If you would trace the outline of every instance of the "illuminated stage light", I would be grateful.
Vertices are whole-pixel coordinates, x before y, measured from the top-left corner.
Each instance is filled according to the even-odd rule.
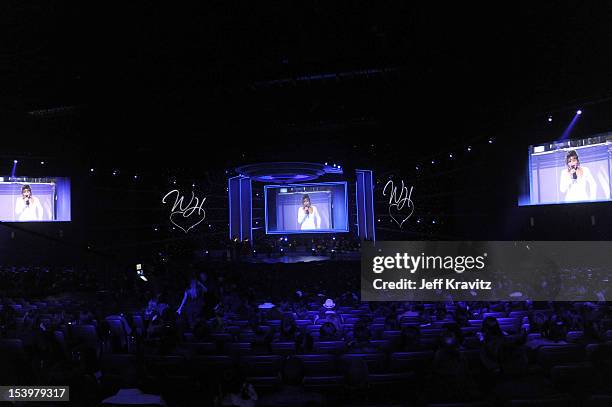
[[[494,141],[491,137],[488,141],[489,144],[493,144],[493,140]]]
[[[453,154],[451,152],[449,155],[449,158],[453,159],[451,158],[453,158]]]
[[[43,165],[45,164],[45,161],[41,161],[40,164]]]
[[[415,170],[418,171],[420,170],[420,167],[419,166],[415,166]]]
[[[471,146],[468,146],[467,149],[468,152],[471,152],[472,149]]]
[[[90,172],[93,173],[95,171],[94,168],[90,168]]]
[[[118,172],[117,170],[113,170],[112,175],[115,176],[119,173]]]
[[[435,160],[431,160],[431,164],[435,164]]]
[[[134,175],[133,177],[135,181],[136,180],[138,179],[138,175]]]
[[[548,122],[552,122],[553,118],[552,120],[552,116],[548,116],[547,120]]]
[[[577,110],[576,114],[579,115],[583,114],[582,113],[582,110],[580,109],[578,110]]]
[[[15,159],[14,162],[14,164],[17,164],[18,162],[19,161]]]

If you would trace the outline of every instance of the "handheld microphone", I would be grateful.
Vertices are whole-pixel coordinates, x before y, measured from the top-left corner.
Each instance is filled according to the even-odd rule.
[[[576,180],[577,180],[577,175],[576,168],[575,166],[571,167],[574,169],[574,173],[572,175],[573,179]]]
[[[29,206],[30,203],[28,198],[26,201],[26,206]]]

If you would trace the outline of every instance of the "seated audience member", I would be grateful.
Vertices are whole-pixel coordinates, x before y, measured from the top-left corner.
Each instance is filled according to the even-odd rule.
[[[532,338],[527,341],[526,346],[530,349],[534,350],[542,346],[560,344],[566,344],[567,328],[563,321],[558,318],[557,316],[553,315],[541,326],[541,336],[538,338]]]
[[[592,343],[599,343],[605,341],[605,331],[602,327],[601,323],[597,320],[593,320],[589,319],[584,321],[583,334],[583,338],[578,342],[586,345]]]
[[[227,371],[221,386],[221,393],[215,404],[219,406],[251,407],[255,406],[258,399],[258,395],[253,386],[253,385],[240,378],[238,374],[234,369]]]
[[[96,318],[92,312],[88,310],[84,310],[79,313],[79,324],[84,325],[92,325],[96,326],[97,324]]]
[[[534,399],[543,398],[558,393],[552,384],[546,377],[528,374],[528,360],[526,349],[520,345],[507,343],[503,345],[499,355],[499,359],[501,370],[501,375],[493,378],[485,377],[486,388],[490,398],[492,405],[503,404],[508,401],[514,399]]]
[[[460,327],[468,327],[470,323],[469,322],[469,315],[467,311],[465,309],[461,308],[457,308],[454,314],[454,320],[459,326]]]
[[[316,324],[320,324],[319,320],[321,320],[327,318],[327,316],[332,314],[336,314],[335,309],[336,305],[334,301],[330,298],[327,298],[319,310],[318,316],[317,314],[313,322]]]
[[[334,341],[338,339],[338,336],[336,328],[331,322],[324,322],[321,326],[319,331],[320,333],[319,340],[322,341]]]
[[[292,314],[290,313],[286,313],[281,321],[280,330],[280,341],[295,341],[296,337],[297,326]]]
[[[389,331],[399,330],[400,329],[400,325],[396,313],[391,313],[393,314],[390,314],[385,317],[384,330]]]
[[[11,304],[4,303],[1,311],[0,312],[0,338],[6,338],[11,337],[15,334],[16,326],[16,314],[15,310]]]
[[[214,315],[209,322],[209,329],[213,332],[218,333],[222,333],[226,331],[226,327],[227,323],[226,322],[225,315],[223,307],[221,302],[214,307]],[[194,326],[197,321],[197,317],[193,322]]]
[[[423,345],[421,344],[420,337],[420,330],[418,326],[406,326],[402,328],[401,335],[398,340],[399,341],[398,345],[399,347],[398,351],[410,352],[415,351],[420,351],[424,349]]]
[[[304,373],[303,364],[301,360],[293,357],[288,357],[283,364],[281,375],[283,384],[279,390],[267,396],[262,397],[258,404],[264,406],[268,406],[272,407],[277,406],[321,406],[325,404],[325,399],[321,394],[305,390],[303,385]]]
[[[361,405],[368,405],[369,391],[369,383],[368,379],[369,373],[369,369],[366,361],[361,358],[356,359],[351,359],[345,371],[345,387],[344,385],[345,394],[344,398],[347,404],[354,406]]]
[[[353,331],[353,338],[349,341],[348,345],[348,349],[350,353],[375,353],[379,350],[371,344],[370,339],[370,331],[368,326],[365,321],[358,321],[355,325]]]
[[[298,332],[296,336],[296,352],[300,354],[307,354],[312,352],[314,344],[314,339],[310,333],[306,328],[301,328]]]
[[[448,322],[450,323],[445,323],[443,327],[443,332],[448,332],[452,333],[455,337],[458,345],[461,350],[463,348],[464,340],[464,336],[459,325],[453,322]]]
[[[477,395],[476,387],[471,375],[467,362],[459,351],[459,346],[456,335],[452,331],[447,331],[442,334],[440,342],[440,346],[435,353],[432,369],[432,379],[430,384],[429,397],[430,400],[439,402],[446,401],[468,401],[474,399]]]
[[[210,333],[210,329],[208,328],[208,324],[204,321],[200,319],[198,319],[195,324],[193,328],[193,332],[192,332],[194,340],[197,342],[205,342],[206,337]]]
[[[480,359],[486,370],[490,373],[497,374],[501,372],[501,368],[499,362],[499,358],[500,350],[504,342],[504,335],[496,318],[489,316],[483,320],[481,332],[478,333],[481,343],[481,348]]]
[[[141,381],[139,373],[136,367],[132,365],[127,365],[121,373],[122,379],[122,385],[120,390],[114,395],[103,400],[102,405],[134,405],[132,404],[167,406],[161,395],[147,394],[144,393],[139,389]]]
[[[324,317],[318,320],[316,324],[322,324],[326,322],[330,322],[335,326],[338,336],[342,336],[344,328],[344,325],[342,317],[334,311],[326,311]]]

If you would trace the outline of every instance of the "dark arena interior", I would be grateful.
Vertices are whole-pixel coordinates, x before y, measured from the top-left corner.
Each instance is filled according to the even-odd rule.
[[[433,407],[520,406],[612,406],[612,238],[612,8],[604,2],[539,2],[508,4],[405,2],[200,2],[196,5],[148,2],[76,3],[37,1],[2,4],[0,72],[0,406],[429,406]]]

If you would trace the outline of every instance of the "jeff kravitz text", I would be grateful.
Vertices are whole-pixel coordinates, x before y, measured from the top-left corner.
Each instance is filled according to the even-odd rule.
[[[371,270],[377,275],[389,270],[403,271],[413,274],[420,270],[429,270],[437,272],[446,272],[451,271],[460,275],[465,271],[482,271],[485,267],[485,260],[487,252],[480,256],[428,256],[423,253],[417,256],[406,253],[397,253],[393,256],[374,256]],[[454,278],[440,278],[413,280],[405,277],[394,281],[387,281],[381,278],[377,278],[372,281],[372,285],[375,290],[479,290],[492,290],[492,282],[478,278],[471,281]]]

